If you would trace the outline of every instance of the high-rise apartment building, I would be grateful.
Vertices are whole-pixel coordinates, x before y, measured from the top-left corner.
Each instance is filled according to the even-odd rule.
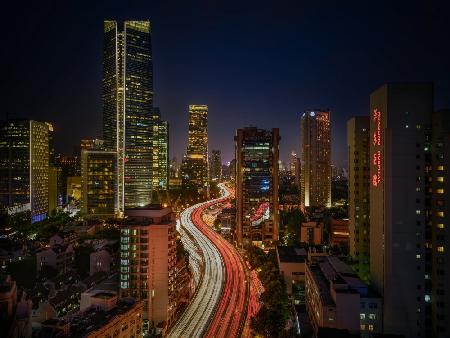
[[[115,152],[98,150],[82,150],[81,157],[81,211],[84,216],[114,216],[117,209],[116,191],[117,187],[116,182],[116,173],[117,160]]]
[[[278,127],[271,130],[264,130],[251,127],[237,130],[235,138],[236,178],[236,232],[235,236],[238,247],[252,244],[265,247],[270,246],[278,240],[279,204],[278,198],[279,180],[278,162],[279,156],[279,143],[280,139]]]
[[[49,205],[49,193],[48,189],[49,177],[49,127],[52,124],[30,120],[12,120],[0,122],[0,205],[12,212],[30,210],[33,222],[41,220],[47,217]]]
[[[176,289],[174,291],[176,259],[176,237],[175,232],[176,216],[170,207],[165,209],[159,205],[150,205],[145,207],[125,210],[125,218],[120,226],[121,230],[121,247],[120,290],[121,296],[131,296],[144,301],[144,318],[155,326],[164,322],[168,327],[173,323],[176,307]]]
[[[355,267],[360,277],[365,279],[369,276],[370,264],[370,214],[369,210],[370,202],[370,174],[369,151],[370,150],[369,137],[370,125],[369,116],[359,116],[351,118],[347,123],[348,168],[349,181],[348,186],[348,200],[350,243],[350,254],[356,264]]]
[[[153,190],[167,190],[169,179],[169,126],[167,121],[161,121],[159,108],[154,108],[152,128],[152,186]]]
[[[134,207],[146,205],[151,201],[152,175],[152,151],[153,76],[150,21],[129,21],[119,22],[108,20],[104,22],[103,75],[103,132],[105,148],[117,153],[117,198],[119,211],[123,211],[125,207]]]
[[[370,157],[370,264],[372,285],[383,296],[384,332],[389,333],[401,334],[408,338],[417,337],[425,337],[425,309],[430,296],[426,294],[427,274],[425,242],[426,228],[430,215],[428,211],[429,197],[427,175],[430,158],[430,130],[433,107],[433,85],[426,83],[400,83],[396,84],[384,84],[370,95]]]
[[[310,110],[302,114],[301,121],[301,184],[301,205],[305,207],[311,206],[314,207],[331,207],[331,135],[330,112],[322,110]]]
[[[450,284],[450,271],[449,267],[450,257],[450,224],[449,220],[450,212],[450,205],[448,194],[450,191],[450,177],[448,173],[450,166],[450,110],[442,110],[432,114],[431,165],[429,173],[431,181],[431,223],[427,223],[425,249],[427,258],[430,257],[426,264],[431,266],[431,272],[426,270],[426,287],[425,302],[431,306],[431,323],[427,322],[427,336],[439,338],[449,337],[450,333],[450,329],[447,323],[448,318],[450,318],[450,293],[447,288]],[[431,275],[431,282],[429,279]]]
[[[222,178],[222,170],[221,151],[219,150],[212,150],[211,160],[210,165],[210,170],[211,180],[216,182],[220,182]]]
[[[295,176],[296,172],[297,160],[297,155],[295,151],[292,151],[290,155],[289,166],[289,170],[292,176]]]
[[[205,197],[209,197],[208,150],[208,107],[205,105],[189,105],[189,116],[188,139],[187,152],[182,165],[182,173],[183,187],[187,189],[195,189]]]

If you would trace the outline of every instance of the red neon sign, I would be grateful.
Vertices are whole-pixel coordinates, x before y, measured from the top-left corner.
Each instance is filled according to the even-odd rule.
[[[378,109],[374,109],[373,114],[373,126],[374,124],[373,141],[372,139],[374,149],[372,161],[372,164],[375,168],[375,174],[372,175],[372,186],[377,187],[381,182],[382,175],[381,172],[382,159],[381,152],[382,137],[381,128],[381,113]]]

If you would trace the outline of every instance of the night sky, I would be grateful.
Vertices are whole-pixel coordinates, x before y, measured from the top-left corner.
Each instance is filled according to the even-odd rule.
[[[155,102],[171,126],[171,155],[180,158],[186,147],[188,104],[207,104],[209,108],[209,131],[210,149],[222,149],[224,162],[232,159],[234,149],[233,136],[236,128],[252,125],[263,128],[279,127],[281,135],[281,157],[286,161],[291,150],[299,150],[299,118],[302,111],[311,108],[329,108],[332,112],[333,160],[338,165],[346,164],[346,120],[352,116],[368,114],[369,94],[381,84],[390,81],[435,81],[436,108],[450,107],[450,25],[448,5],[429,0],[425,1],[258,1],[122,1],[116,4],[93,0],[89,2],[77,1],[24,1],[2,8],[1,87],[1,117],[26,117],[55,122],[57,151],[70,153],[81,138],[101,137],[102,106],[101,95],[103,19],[150,19],[152,23]]]

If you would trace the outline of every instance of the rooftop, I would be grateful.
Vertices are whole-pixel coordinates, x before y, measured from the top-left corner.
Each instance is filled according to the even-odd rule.
[[[90,332],[97,330],[105,325],[112,320],[117,316],[125,313],[132,309],[137,303],[133,298],[124,298],[118,301],[117,306],[108,311],[104,311],[103,309],[91,308],[88,310],[78,314],[74,316],[71,322],[71,328],[70,330],[71,336],[78,337],[82,337],[86,335]]]
[[[277,249],[278,255],[280,262],[287,263],[304,263],[307,256],[307,251],[303,248],[292,246],[278,246]]]

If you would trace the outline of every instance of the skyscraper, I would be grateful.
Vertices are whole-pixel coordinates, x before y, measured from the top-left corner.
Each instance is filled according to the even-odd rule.
[[[236,178],[236,242],[239,247],[252,244],[259,246],[271,246],[273,242],[278,240],[278,228],[279,216],[278,199],[279,177],[278,173],[279,147],[280,137],[278,127],[271,130],[264,130],[251,127],[237,130],[235,138]]]
[[[326,207],[331,207],[331,139],[330,112],[322,110],[315,110],[313,111],[306,111],[301,118],[301,175],[301,206]]]
[[[205,105],[189,105],[189,116],[188,139],[187,151],[186,156],[183,162],[182,174],[183,186],[186,189],[194,189],[196,190],[205,197],[209,196],[208,151],[208,107]]]
[[[116,182],[116,177],[117,171],[116,169],[117,161],[115,152],[98,150],[82,150],[81,157],[81,211],[84,216],[114,216],[117,209],[116,191],[117,187]]]
[[[152,189],[157,190],[165,190],[168,188],[169,176],[169,126],[167,121],[161,121],[159,109],[155,107],[154,111],[152,127],[152,157],[153,155],[152,164]]]
[[[41,220],[47,217],[49,205],[49,193],[48,189],[49,179],[49,127],[52,124],[30,120],[12,120],[0,122],[0,206],[7,208],[12,212],[30,210],[33,222]]]
[[[425,336],[425,303],[430,301],[425,292],[427,281],[430,277],[426,272],[425,258],[425,247],[426,225],[429,221],[430,214],[427,210],[429,202],[429,183],[426,179],[430,159],[429,138],[433,105],[433,85],[425,83],[400,83],[396,84],[385,84],[372,93],[370,97],[370,264],[372,282],[375,289],[383,296],[384,332],[401,334],[408,338]]]
[[[212,150],[211,161],[210,166],[211,166],[210,170],[211,180],[217,182],[221,181],[222,177],[222,168],[221,155],[221,151],[219,150]]]
[[[118,207],[119,211],[123,211],[125,207],[134,207],[148,204],[151,198],[152,152],[152,119],[153,97],[153,74],[150,21],[126,21],[119,23],[115,21],[107,20],[104,24],[103,73],[103,135],[106,149],[117,152],[117,193]]]
[[[351,119],[347,122],[348,167],[349,176],[348,193],[348,199],[350,242],[350,254],[356,263],[356,269],[361,278],[365,278],[369,276],[370,252],[370,229],[369,208],[370,204],[369,197],[370,188],[369,155],[369,135],[370,125],[369,116],[359,116]]]
[[[297,155],[295,151],[292,151],[290,155],[289,167],[289,171],[290,171],[292,176],[295,176],[296,172],[297,160]]]
[[[425,248],[427,257],[431,259],[426,261],[426,265],[431,265],[431,272],[426,268],[426,276],[431,277],[431,284],[429,279],[426,280],[426,284],[425,305],[431,305],[431,322],[430,329],[425,333],[431,337],[442,338],[450,336],[450,330],[447,320],[450,316],[450,292],[447,291],[450,284],[450,270],[449,266],[450,258],[450,248],[449,244],[450,234],[450,224],[449,220],[450,210],[450,204],[448,192],[450,191],[450,178],[449,174],[450,162],[450,110],[442,110],[433,114],[432,119],[431,164],[429,173],[431,180],[431,224],[427,223]]]

